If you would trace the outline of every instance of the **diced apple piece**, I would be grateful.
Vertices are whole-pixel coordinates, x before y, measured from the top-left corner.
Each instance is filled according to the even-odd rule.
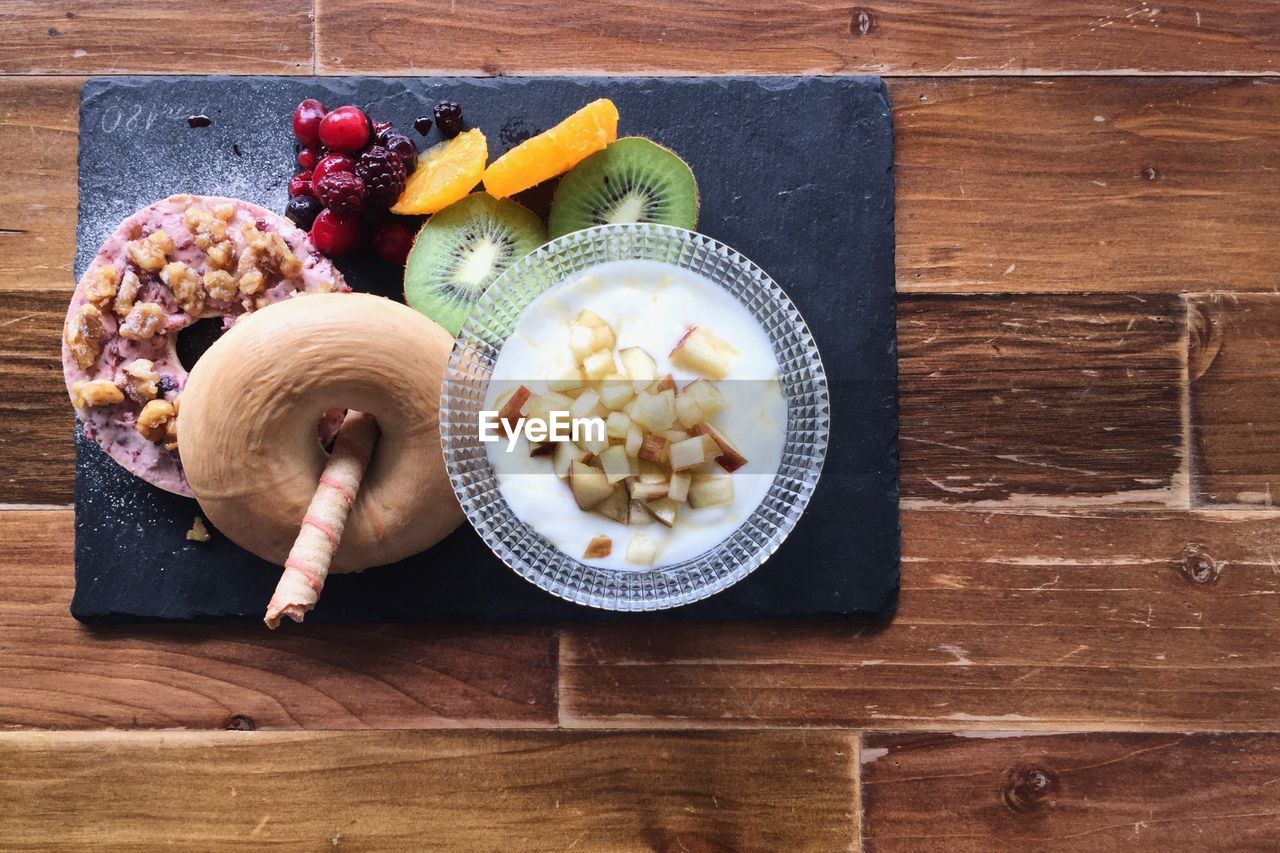
[[[628,525],[643,525],[652,523],[655,519],[647,504],[638,500],[632,499],[629,504]]]
[[[691,484],[691,475],[686,472],[674,472],[671,476],[668,485],[668,493],[667,497],[678,503],[686,502]]]
[[[703,421],[707,418],[698,404],[697,400],[691,397],[685,392],[676,397],[676,407],[677,421],[681,426],[688,427]]]
[[[572,354],[579,362],[595,352],[593,328],[578,324],[574,324],[570,327],[569,342],[569,349]]]
[[[660,434],[650,434],[645,437],[638,455],[640,459],[648,460],[655,463],[661,463],[666,459],[668,440]]]
[[[730,358],[738,352],[733,347],[704,328],[695,326],[688,331],[670,352],[669,357],[672,363],[678,367],[716,379],[722,379],[729,374],[730,366]]]
[[[582,309],[575,318],[574,323],[578,325],[594,328],[602,327],[607,325],[606,321],[595,312],[589,309]]]
[[[604,418],[608,414],[600,404],[600,396],[594,391],[588,390],[579,395],[570,405],[568,409],[571,419]]]
[[[688,499],[689,505],[694,508],[703,508],[731,503],[734,498],[734,489],[733,480],[726,476],[717,476],[703,477],[695,477],[689,488]]]
[[[625,455],[625,450],[620,444],[610,447],[602,452],[599,457],[608,481],[611,484],[620,482],[631,475],[631,466],[629,458]]]
[[[665,483],[669,479],[668,474],[662,466],[651,461],[640,459],[637,463],[637,469],[636,476],[640,482],[649,483]]]
[[[533,394],[526,386],[520,385],[505,402],[499,411],[498,418],[505,423],[510,430],[515,431],[517,422],[522,415],[522,409]]]
[[[599,395],[602,403],[606,408],[616,411],[621,410],[634,396],[635,390],[630,381],[621,374],[615,373],[604,377],[600,382],[599,389]]]
[[[624,445],[627,455],[633,458],[637,458],[643,443],[643,433],[639,427],[632,423],[628,430]]]
[[[668,482],[654,483],[649,483],[638,481],[630,481],[630,495],[632,499],[647,502],[659,499],[667,496],[668,490]]]
[[[673,376],[669,375],[656,380],[649,385],[646,389],[649,393],[656,394],[666,390],[670,390],[677,393],[677,385]]]
[[[672,527],[676,519],[678,508],[677,502],[668,496],[654,501],[646,505],[648,510],[659,522],[668,527]]]
[[[625,440],[632,425],[630,419],[626,414],[616,411],[612,411],[608,416],[606,420],[606,432],[609,438]]]
[[[661,435],[670,443],[674,443],[688,439],[692,435],[684,430],[670,429],[662,432]]]
[[[553,454],[556,448],[556,442],[530,442],[530,456],[535,457]]]
[[[550,391],[563,393],[581,388],[585,383],[585,378],[581,369],[575,365],[562,370],[557,376],[547,380],[547,386]]]
[[[579,442],[580,446],[591,454],[598,457],[608,449],[610,445],[608,440],[607,433],[598,434],[594,431],[584,430],[580,437]]]
[[[589,454],[572,442],[560,442],[555,444],[553,459],[553,469],[557,477],[563,479],[569,476],[570,471],[574,462],[584,462]]]
[[[609,349],[602,349],[593,353],[583,360],[583,370],[588,380],[600,380],[607,376],[617,372],[617,366],[613,352]]]
[[[538,395],[531,398],[524,407],[525,416],[529,419],[539,419],[545,421],[549,426],[553,412],[568,412],[573,404],[574,399],[558,392],[552,392],[544,395]]]
[[[652,565],[656,560],[658,552],[658,542],[643,534],[635,534],[628,544],[626,555],[627,561],[642,565]]]
[[[669,446],[668,452],[672,471],[684,471],[704,462],[711,457],[711,453],[716,447],[713,440],[705,436],[695,436]]]
[[[643,392],[638,395],[631,416],[633,421],[643,429],[649,432],[659,433],[673,426],[675,419],[675,393],[668,390],[656,395]]]
[[[571,466],[569,478],[570,486],[576,502],[580,509],[587,511],[597,507],[614,493],[614,488],[610,484],[604,471],[590,466],[580,461],[574,461]]]
[[[599,504],[595,507],[595,511],[604,517],[624,525],[628,523],[629,513],[629,500],[626,490],[620,486],[614,486],[608,496]]]
[[[708,423],[704,422],[695,426],[692,431],[699,435],[710,437],[715,443],[719,451],[714,457],[720,466],[726,471],[732,473],[747,464],[747,460],[725,435],[720,430]]]
[[[657,377],[657,365],[653,358],[644,350],[638,347],[632,347],[620,350],[619,357],[623,367],[623,371],[632,382],[636,391],[642,390]]]
[[[680,393],[680,397],[687,398],[695,402],[697,406],[703,413],[703,420],[709,420],[725,408],[725,399],[719,388],[711,381],[704,379],[697,379],[685,386]]]
[[[596,350],[612,350],[616,344],[616,338],[613,329],[607,325],[592,329],[592,343]]]
[[[598,535],[592,538],[588,543],[583,555],[583,559],[601,559],[610,556],[612,551],[612,540],[610,536]]]

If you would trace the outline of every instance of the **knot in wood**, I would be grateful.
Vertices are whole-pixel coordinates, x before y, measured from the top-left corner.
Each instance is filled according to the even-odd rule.
[[[1058,791],[1058,776],[1051,770],[1037,765],[1027,764],[1018,764],[1009,771],[1002,793],[1004,803],[1011,811],[1021,814],[1037,810]]]
[[[252,718],[242,714],[236,714],[229,717],[225,725],[225,729],[237,731],[252,731],[256,729],[256,724]]]
[[[1145,166],[1142,171],[1142,176],[1149,181],[1156,181],[1160,176],[1158,170],[1153,166]]]
[[[1200,585],[1208,585],[1215,584],[1219,579],[1225,566],[1225,562],[1216,560],[1201,548],[1195,545],[1189,545],[1183,552],[1179,567],[1182,574],[1188,581]]]
[[[874,16],[870,10],[863,8],[855,7],[852,12],[850,27],[851,34],[855,36],[867,36],[875,26]]]

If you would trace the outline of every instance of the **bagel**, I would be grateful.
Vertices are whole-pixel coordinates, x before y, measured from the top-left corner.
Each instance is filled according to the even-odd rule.
[[[437,324],[406,306],[369,294],[329,294],[300,297],[265,307],[242,319],[204,354],[188,378],[177,421],[187,479],[208,519],[232,541],[270,562],[282,565],[297,534],[327,458],[316,431],[323,414],[331,408],[352,409],[375,416],[381,434],[349,517],[330,571],[348,572],[391,563],[431,547],[456,528],[464,518],[445,471],[439,436],[440,387],[454,339]]]
[[[143,208],[126,218],[105,241],[79,282],[70,303],[64,328],[62,358],[68,392],[83,426],[83,432],[130,472],[160,488],[191,497],[174,435],[174,413],[188,376],[174,348],[180,331],[202,318],[220,318],[227,327],[242,315],[300,292],[321,293],[349,290],[332,264],[313,247],[307,234],[286,219],[249,202],[221,197],[175,195]]]

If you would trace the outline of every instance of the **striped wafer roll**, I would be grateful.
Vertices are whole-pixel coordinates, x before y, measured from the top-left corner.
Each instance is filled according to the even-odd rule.
[[[332,453],[322,472],[318,486],[304,516],[299,533],[285,562],[283,573],[267,609],[264,621],[269,628],[276,629],[284,615],[299,623],[317,602],[329,571],[331,561],[341,541],[346,522],[379,435],[379,428],[374,417],[360,412],[349,411],[335,439]]]

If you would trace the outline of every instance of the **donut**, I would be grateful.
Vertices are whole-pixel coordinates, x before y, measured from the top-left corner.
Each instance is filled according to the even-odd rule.
[[[189,376],[177,419],[186,475],[204,514],[227,538],[269,562],[282,565],[297,534],[328,457],[316,433],[322,415],[334,407],[373,414],[381,433],[354,503],[330,571],[349,572],[394,562],[435,545],[464,519],[445,470],[439,435],[440,390],[454,339],[436,323],[404,305],[374,295],[355,293],[311,296],[270,305],[242,319],[204,354]]]
[[[145,207],[128,217],[107,239],[79,281],[68,308],[62,347],[64,375],[71,400],[83,425],[83,433],[129,471],[161,489],[192,497],[184,472],[175,430],[176,414],[188,375],[174,349],[179,332],[200,319],[220,316],[226,329],[247,313],[299,294],[349,291],[340,274],[312,245],[307,234],[283,217],[245,201],[221,197],[175,195]]]

